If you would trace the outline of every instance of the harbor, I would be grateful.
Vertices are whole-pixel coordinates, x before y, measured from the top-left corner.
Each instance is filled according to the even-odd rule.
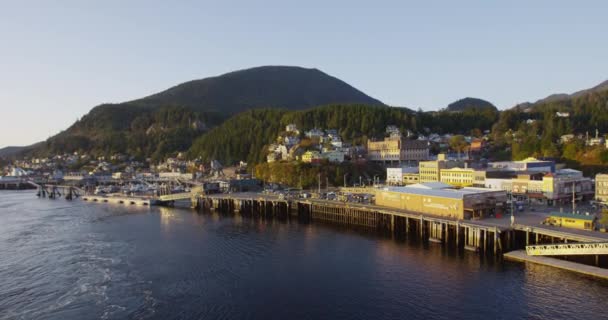
[[[242,215],[234,212],[193,210],[184,202],[185,207],[145,206],[60,200],[38,199],[32,191],[9,191],[0,193],[0,199],[4,220],[0,227],[0,249],[5,267],[0,269],[5,298],[0,300],[0,308],[10,317],[19,313],[24,318],[79,319],[105,315],[110,319],[125,319],[135,314],[156,319],[197,318],[203,313],[210,318],[247,318],[252,309],[264,311],[270,301],[280,301],[281,307],[259,315],[270,318],[321,318],[328,316],[338,319],[374,318],[387,312],[424,318],[442,318],[448,308],[452,318],[467,318],[471,312],[491,319],[496,312],[496,301],[508,301],[517,307],[504,309],[501,314],[511,319],[527,318],[536,313],[551,318],[597,319],[608,282],[545,266],[500,261],[468,250],[457,250],[435,243],[423,241],[412,232],[410,237],[379,233],[374,229],[320,221],[300,221],[293,215],[281,218]],[[430,300],[445,299],[442,308],[417,308]],[[327,300],[341,306],[357,305],[357,308],[327,309]],[[212,303],[199,303],[214,296]],[[531,295],[536,303],[525,303]]]
[[[556,267],[583,274],[596,274],[601,278],[608,262],[605,258],[607,252],[590,251],[581,253],[575,246],[569,251],[555,254],[561,259],[533,256],[525,253],[524,249],[543,244],[566,244],[589,243],[604,244],[608,242],[608,234],[583,230],[569,229],[540,224],[538,217],[521,215],[516,218],[512,224],[508,217],[481,219],[461,219],[441,216],[371,204],[338,201],[334,200],[292,197],[286,197],[282,194],[269,194],[256,192],[205,194],[201,188],[195,188],[189,192],[175,193],[158,196],[90,195],[85,194],[81,197],[84,202],[130,206],[172,206],[190,207],[198,211],[213,212],[224,215],[267,220],[271,219],[286,220],[292,219],[307,223],[317,223],[356,227],[374,231],[392,237],[415,238],[423,242],[437,243],[451,250],[459,251],[464,250],[500,259],[531,262]],[[370,189],[352,189],[338,190],[338,194],[349,192],[369,193]],[[601,270],[597,272],[589,270]]]

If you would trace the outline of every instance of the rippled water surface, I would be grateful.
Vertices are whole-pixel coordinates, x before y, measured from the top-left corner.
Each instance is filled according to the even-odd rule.
[[[442,249],[440,245],[420,245],[335,227],[274,221],[268,222],[198,213],[188,210],[160,208],[142,208],[39,199],[31,192],[0,192],[0,319],[345,319],[605,319],[608,283],[545,267],[512,263],[494,263],[483,261],[475,254],[458,255]]]

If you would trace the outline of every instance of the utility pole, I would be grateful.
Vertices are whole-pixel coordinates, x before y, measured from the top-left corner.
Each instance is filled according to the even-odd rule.
[[[318,193],[320,196],[321,192],[321,173],[319,173],[318,176]]]
[[[575,193],[576,185],[574,181],[572,184],[572,214],[575,214],[576,212],[576,197]]]
[[[510,194],[511,202],[511,226],[513,225],[514,221],[514,213],[515,209],[513,195],[512,189]]]

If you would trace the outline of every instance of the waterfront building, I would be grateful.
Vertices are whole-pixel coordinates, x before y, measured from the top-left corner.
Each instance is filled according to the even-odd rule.
[[[386,163],[407,161],[416,162],[428,160],[429,156],[429,146],[427,141],[417,140],[410,140],[404,139],[397,135],[393,135],[380,141],[368,141],[367,146],[368,160],[373,161]]]
[[[164,180],[171,180],[178,179],[189,180],[193,180],[194,178],[194,174],[192,173],[171,172],[170,172],[161,172],[157,175],[159,175],[159,179]]]
[[[480,218],[504,212],[503,211],[507,198],[506,192],[501,190],[491,190],[480,188],[465,188],[457,189],[440,182],[433,182],[431,183],[415,184],[403,187],[389,187],[376,192],[375,199],[377,205],[451,218],[462,219]]]
[[[608,174],[597,174],[595,177],[595,198],[596,200],[605,204],[608,203]]]
[[[63,180],[67,182],[67,181],[72,182],[81,182],[85,180],[85,179],[89,179],[89,174],[82,172],[71,172],[69,173],[68,173],[63,176]]]
[[[485,187],[494,190],[503,190],[510,194],[516,199],[550,205],[571,203],[573,198],[573,192],[576,201],[586,200],[592,198],[593,194],[593,184],[591,179],[583,177],[581,171],[570,169],[561,169],[553,173],[533,172],[516,172],[510,177],[495,178],[491,177],[492,172],[487,172],[488,176],[485,180]]]
[[[552,212],[549,217],[545,221],[545,223],[555,226],[584,230],[595,230],[596,226],[597,218],[595,215],[589,215],[575,214],[559,212]]]

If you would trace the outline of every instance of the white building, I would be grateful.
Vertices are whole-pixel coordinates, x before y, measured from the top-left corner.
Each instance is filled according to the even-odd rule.
[[[288,132],[293,132],[297,134],[299,134],[299,131],[296,125],[297,124],[288,124],[286,127],[285,131]]]
[[[344,162],[345,154],[345,152],[337,150],[334,150],[322,153],[321,157],[327,159],[331,162],[340,163]]]
[[[409,174],[417,174],[419,171],[419,167],[396,167],[390,168],[390,167],[386,169],[386,183],[390,185],[400,185],[404,184],[404,175]]]
[[[313,128],[305,133],[305,135],[309,138],[322,138],[324,135],[324,131],[316,128]]]
[[[287,147],[290,147],[295,145],[299,143],[300,143],[300,139],[298,137],[294,136],[287,136],[284,138],[284,142]]]

